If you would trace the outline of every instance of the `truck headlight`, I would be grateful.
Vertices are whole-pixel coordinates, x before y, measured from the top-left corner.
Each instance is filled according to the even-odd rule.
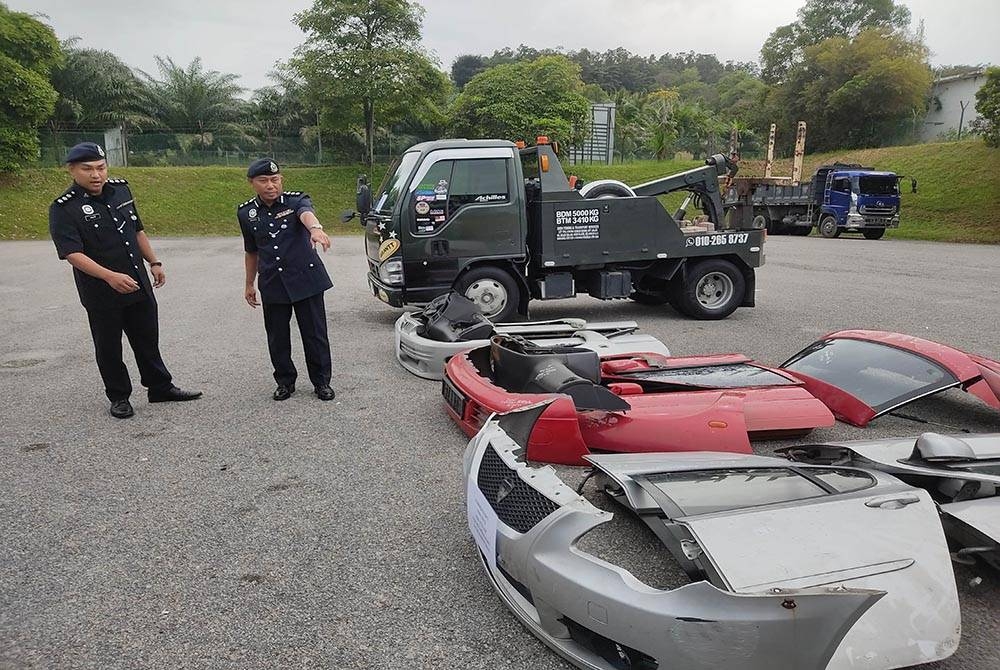
[[[385,261],[379,268],[378,272],[380,279],[386,283],[392,285],[399,285],[403,284],[403,264],[401,260],[397,259]]]

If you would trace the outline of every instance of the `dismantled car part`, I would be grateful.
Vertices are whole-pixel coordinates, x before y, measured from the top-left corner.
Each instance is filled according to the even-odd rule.
[[[872,420],[917,400],[951,388],[959,388],[975,396],[994,409],[1000,410],[1000,362],[964,352],[949,346],[907,335],[880,331],[846,330],[829,334],[806,348],[782,364],[781,368],[802,380],[809,391],[827,405],[838,419],[862,428]]]
[[[653,588],[622,567],[582,550],[580,540],[614,518],[564,484],[551,467],[530,467],[525,460],[528,437],[548,405],[544,403],[492,418],[470,442],[464,457],[469,527],[491,582],[505,604],[534,635],[578,667],[590,669],[769,670],[773,668],[892,668],[948,657],[956,648],[961,634],[957,595],[944,538],[930,496],[886,474],[847,467],[798,466],[781,459],[722,453],[603,455],[590,457],[606,492],[648,524],[686,574],[692,582],[669,590]]]
[[[456,293],[449,293],[435,299],[421,312],[404,313],[395,323],[395,345],[397,361],[407,370],[420,377],[436,380],[442,379],[447,360],[464,350],[488,345],[493,333],[524,337],[539,346],[574,346],[607,355],[627,353],[656,353],[666,356],[670,353],[664,344],[652,336],[637,334],[638,325],[633,321],[604,322],[590,323],[583,319],[565,319],[502,324],[493,324],[484,317],[472,301]]]
[[[938,503],[945,532],[957,547],[955,559],[971,564],[977,556],[1000,571],[1000,434],[968,434],[942,435],[935,433],[925,433],[918,437],[898,438],[864,441],[852,441],[784,448],[780,451],[796,462],[847,465],[876,469],[889,473],[913,485],[927,489]]]
[[[749,440],[807,434],[812,428],[834,425],[834,416],[793,377],[781,371],[764,367],[740,355],[669,357],[651,353],[603,356],[598,360],[594,354],[578,367],[572,395],[559,389],[566,370],[561,354],[529,347],[509,337],[495,336],[490,345],[458,354],[448,362],[442,388],[448,413],[470,437],[477,432],[492,412],[502,413],[547,400],[552,401],[535,427],[528,443],[528,460],[579,465],[591,449],[616,452],[700,451],[709,450],[751,452]],[[608,396],[617,396],[621,404],[613,405]]]

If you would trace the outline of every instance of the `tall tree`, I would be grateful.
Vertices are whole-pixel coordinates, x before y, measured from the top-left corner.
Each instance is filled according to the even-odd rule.
[[[77,37],[63,43],[65,59],[52,73],[52,82],[59,95],[49,126],[54,131],[70,128],[104,129],[112,125],[121,129],[124,148],[127,156],[129,135],[133,131],[160,125],[148,108],[149,96],[143,83],[130,68],[110,52],[76,47]]]
[[[495,137],[511,139],[532,139],[538,135],[547,135],[557,140],[571,143],[583,138],[588,131],[590,105],[583,93],[583,84],[580,78],[580,68],[563,56],[544,56],[533,61],[508,63],[491,68],[475,76],[454,102],[452,118],[456,132],[466,137]]]
[[[991,67],[986,70],[987,80],[976,94],[976,108],[980,117],[973,123],[973,129],[982,134],[986,145],[994,147],[1000,147],[1000,67]]]
[[[214,70],[206,71],[200,58],[195,58],[187,67],[176,64],[171,58],[157,56],[156,61],[160,75],[160,79],[145,75],[150,97],[149,106],[161,124],[177,133],[188,136],[194,145],[207,146],[214,143],[214,135],[220,133],[234,134],[244,136],[246,131],[238,122],[246,107],[246,103],[238,97],[245,90],[236,83],[240,75],[220,73]]]
[[[891,142],[911,127],[910,120],[915,111],[923,113],[932,81],[924,47],[900,34],[884,34],[876,30],[867,30],[852,39],[836,37],[806,48],[801,61],[790,69],[784,83],[772,89],[768,99],[769,108],[784,128],[792,128],[797,120],[804,119],[809,123],[809,147],[811,151],[878,146]]]
[[[802,60],[805,48],[834,37],[853,39],[865,30],[875,29],[882,33],[902,33],[910,27],[911,15],[909,9],[893,0],[808,0],[798,12],[798,21],[777,28],[765,42],[761,50],[762,76],[769,83],[782,82],[790,68]]]
[[[457,89],[460,90],[477,74],[487,68],[487,59],[481,55],[475,55],[465,54],[457,57],[451,67],[451,75],[452,81]]]
[[[359,116],[363,123],[365,140],[365,160],[370,164],[374,162],[374,142],[377,118],[383,124],[391,124],[403,115],[408,106],[423,107],[435,104],[428,99],[438,97],[447,83],[445,76],[436,69],[420,46],[421,29],[424,10],[418,3],[405,0],[314,0],[311,8],[295,15],[295,22],[308,36],[290,64],[304,80],[326,109],[350,116]],[[430,96],[426,87],[432,78]]]
[[[49,80],[52,69],[58,65],[62,56],[59,42],[51,28],[27,14],[12,11],[0,3],[0,89],[3,93],[0,97],[0,172],[16,171],[38,156],[39,144],[37,128],[44,124],[53,111],[57,95]]]

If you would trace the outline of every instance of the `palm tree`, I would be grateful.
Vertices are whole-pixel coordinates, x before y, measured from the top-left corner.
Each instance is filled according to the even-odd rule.
[[[235,135],[244,141],[253,141],[246,129],[239,121],[248,104],[237,97],[246,90],[237,84],[240,75],[220,73],[214,70],[205,70],[200,58],[196,58],[186,67],[179,66],[170,58],[157,56],[156,60],[161,79],[157,79],[143,72],[149,91],[149,101],[158,121],[178,134],[178,142],[183,146],[199,146],[206,147],[214,143],[216,134]]]

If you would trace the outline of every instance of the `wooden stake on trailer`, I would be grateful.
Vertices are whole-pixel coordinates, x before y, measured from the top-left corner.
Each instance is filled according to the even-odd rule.
[[[768,147],[764,174],[765,178],[770,178],[772,174],[774,155],[776,128],[776,124],[771,123],[770,127],[768,143]]]
[[[806,131],[806,121],[799,121],[797,129],[795,149],[792,174],[792,185],[799,185],[802,171],[805,145]]]

